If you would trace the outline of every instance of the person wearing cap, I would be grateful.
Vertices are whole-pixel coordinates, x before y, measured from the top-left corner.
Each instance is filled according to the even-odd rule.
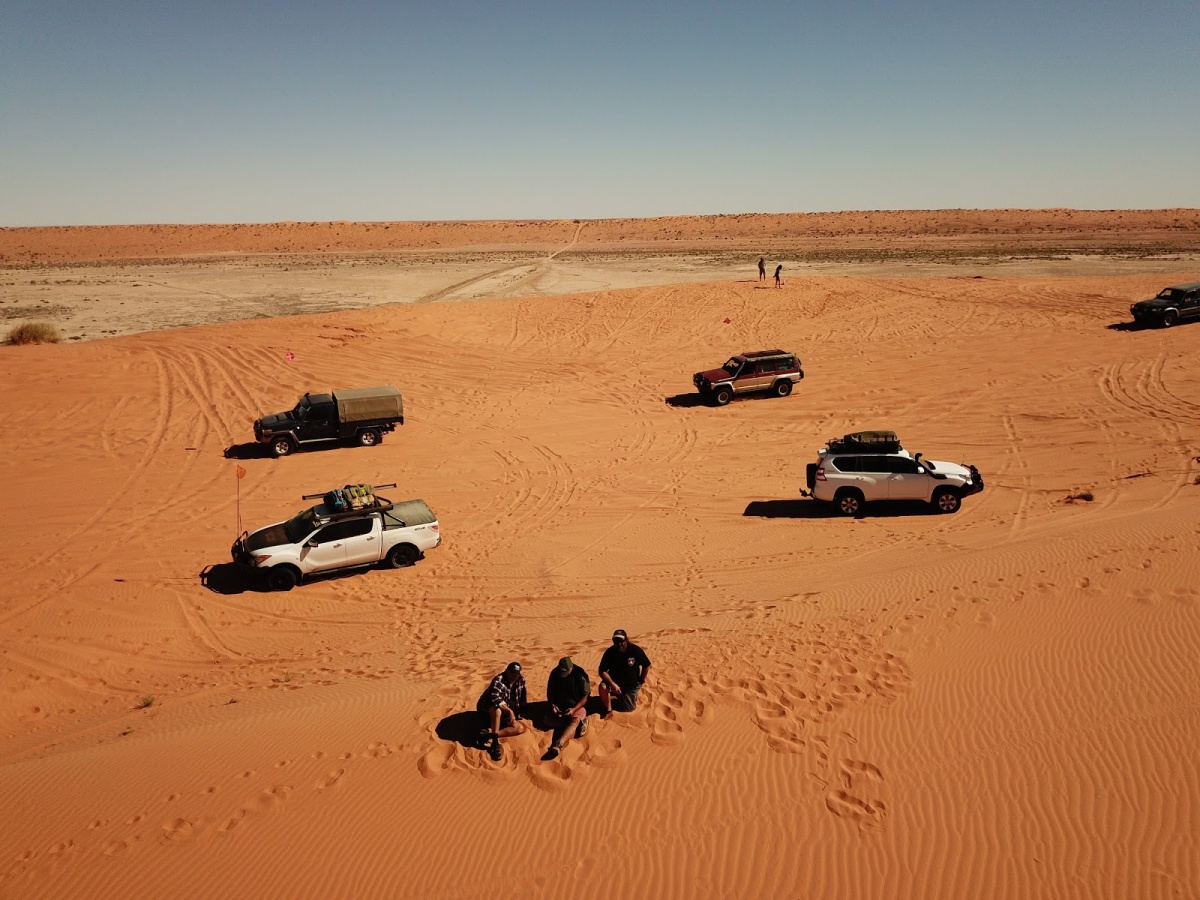
[[[629,641],[627,634],[622,628],[614,632],[611,646],[604,651],[599,668],[600,683],[598,692],[603,706],[602,718],[607,719],[613,711],[630,712],[637,707],[639,689],[645,682],[651,663],[644,651]]]
[[[526,730],[522,720],[527,698],[526,684],[520,663],[514,661],[509,664],[503,672],[495,676],[477,702],[477,710],[483,719],[483,729],[481,733],[481,747],[486,750],[493,761],[499,761],[502,756],[499,740],[521,734]]]
[[[546,696],[551,706],[550,724],[554,731],[552,743],[542,758],[547,761],[556,758],[565,744],[569,741],[572,735],[577,738],[582,737],[587,731],[587,718],[586,706],[591,690],[590,678],[583,668],[573,663],[571,657],[563,657],[551,671],[548,679]]]

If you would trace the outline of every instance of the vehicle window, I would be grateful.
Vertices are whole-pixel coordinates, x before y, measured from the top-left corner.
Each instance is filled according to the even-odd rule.
[[[897,474],[916,474],[918,466],[916,462],[910,458],[898,456],[889,456],[884,458],[887,471]]]
[[[848,457],[836,457],[831,461],[835,469],[841,472],[856,472],[861,471],[859,457],[850,456]]]
[[[735,357],[731,357],[722,367],[725,371],[732,375],[737,373],[742,363]]]
[[[312,533],[316,525],[315,517],[311,509],[302,512],[284,524],[284,531],[289,541],[294,544],[299,543]]]
[[[871,455],[860,457],[861,463],[861,472],[883,473],[891,471],[888,465],[888,457]]]
[[[1163,290],[1159,293],[1158,298],[1165,299],[1174,299],[1178,292],[1171,288],[1168,288]]]
[[[319,531],[312,539],[319,545],[332,543],[343,540],[355,533],[351,530],[363,520],[341,522],[332,524]]]
[[[390,512],[383,512],[383,523],[386,528],[406,527],[406,523]]]
[[[371,518],[364,518],[342,523],[347,526],[346,537],[353,537],[362,536],[370,533],[373,528],[373,522]]]

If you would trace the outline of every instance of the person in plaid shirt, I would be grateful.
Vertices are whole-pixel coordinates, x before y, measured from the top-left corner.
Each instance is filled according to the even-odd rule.
[[[502,752],[499,740],[522,734],[526,729],[522,721],[527,700],[527,690],[520,663],[514,661],[509,664],[503,672],[495,676],[477,702],[477,710],[483,720],[483,728],[481,732],[481,748],[487,751],[492,761],[501,761]]]

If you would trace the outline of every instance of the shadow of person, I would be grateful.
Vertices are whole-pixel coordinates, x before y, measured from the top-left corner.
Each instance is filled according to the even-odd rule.
[[[435,730],[438,738],[455,743],[467,748],[475,748],[479,746],[479,738],[482,726],[482,718],[475,710],[454,713],[441,719],[438,723]]]
[[[270,458],[272,454],[269,445],[255,442],[236,444],[227,447],[223,452],[224,458],[241,460]]]
[[[247,592],[266,593],[271,592],[261,572],[231,563],[222,563],[205,567],[199,574],[200,583],[208,590],[218,594],[229,595],[239,594]]]
[[[665,403],[674,408],[693,408],[708,405],[703,397],[698,392],[688,392],[690,393],[679,394],[665,398]]]

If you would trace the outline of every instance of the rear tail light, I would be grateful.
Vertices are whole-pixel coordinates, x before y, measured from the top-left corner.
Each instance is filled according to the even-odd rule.
[[[439,525],[438,523],[434,523],[429,526],[432,530],[437,531],[439,531]]]
[[[816,480],[821,481],[826,481],[825,471],[823,466],[819,466],[816,471],[815,476]]]

